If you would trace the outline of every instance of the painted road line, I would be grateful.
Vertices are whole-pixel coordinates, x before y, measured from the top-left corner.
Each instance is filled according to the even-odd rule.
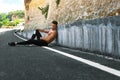
[[[27,41],[27,39],[25,39],[19,36],[15,33],[14,34],[15,36],[25,41]]]
[[[120,77],[120,71],[106,66],[100,64],[86,59],[84,59],[80,57],[75,56],[68,53],[63,52],[58,50],[47,47],[44,47],[44,48],[55,52],[63,55],[76,60],[89,65],[96,68],[106,72],[110,73],[119,77]]]
[[[68,53],[64,52],[54,49],[47,47],[42,47],[49,50],[60,54],[73,59],[86,64],[90,66],[94,67],[98,69],[109,73],[116,76],[120,77],[120,71],[106,66],[100,64],[86,59],[84,59],[80,57],[75,56]],[[23,40],[28,40],[23,38],[22,38],[19,36],[15,34],[14,35]]]
[[[9,29],[1,28],[0,31],[1,32],[11,31],[13,29]]]

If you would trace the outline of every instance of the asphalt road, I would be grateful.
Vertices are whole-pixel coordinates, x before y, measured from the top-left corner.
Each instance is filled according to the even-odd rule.
[[[41,47],[35,46],[21,46],[11,47],[7,45],[8,42],[17,41],[23,41],[13,35],[14,31],[8,31],[6,32],[0,32],[0,80],[120,80],[120,77],[118,77],[114,75],[98,69],[83,63],[73,59],[67,57],[57,53]],[[118,61],[111,60],[100,57],[79,51],[69,49],[57,46],[52,46],[52,48],[66,52],[76,56],[84,58],[101,64],[112,68],[115,69],[120,70],[120,62]]]

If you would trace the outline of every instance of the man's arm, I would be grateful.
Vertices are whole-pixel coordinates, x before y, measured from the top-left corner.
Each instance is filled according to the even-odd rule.
[[[48,33],[49,31],[49,30],[37,29],[38,30],[41,32]]]

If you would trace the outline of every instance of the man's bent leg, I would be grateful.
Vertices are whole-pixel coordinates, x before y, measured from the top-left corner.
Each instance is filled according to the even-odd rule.
[[[41,33],[37,30],[36,29],[35,34],[32,35],[31,39],[34,40],[35,38],[36,36],[38,41],[39,39],[40,41],[40,37],[42,37]]]
[[[36,30],[37,41],[38,39],[39,41],[41,36],[42,38],[41,32],[40,34],[39,30]]]
[[[31,38],[31,40],[34,40],[36,36],[34,33]]]

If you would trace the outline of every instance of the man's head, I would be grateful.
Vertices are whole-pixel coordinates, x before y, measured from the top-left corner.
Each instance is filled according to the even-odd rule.
[[[56,21],[52,21],[52,29],[55,30],[57,29],[58,22]]]

